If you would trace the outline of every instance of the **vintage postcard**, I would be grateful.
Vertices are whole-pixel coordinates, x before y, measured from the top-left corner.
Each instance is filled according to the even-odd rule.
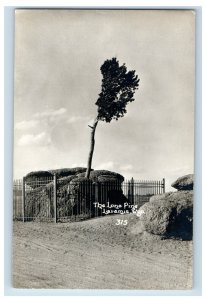
[[[15,14],[14,114],[13,216],[12,273],[12,286],[16,288],[37,289],[41,288],[56,289],[165,290],[192,290],[193,270],[193,196],[194,174],[194,118],[195,96],[195,12],[191,10],[123,10],[16,9]]]

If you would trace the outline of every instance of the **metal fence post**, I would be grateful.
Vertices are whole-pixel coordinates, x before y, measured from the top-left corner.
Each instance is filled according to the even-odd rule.
[[[95,202],[99,203],[97,202],[99,202],[98,196],[99,192],[99,186],[97,182],[95,182]],[[98,217],[98,206],[96,206],[95,209],[95,217]]]
[[[57,223],[57,177],[55,173],[54,175],[54,197],[53,201],[54,209],[54,222]]]
[[[165,193],[165,179],[164,177],[162,181],[163,183],[163,193]]]
[[[134,204],[134,180],[132,176],[131,181],[131,204]]]
[[[22,221],[25,222],[25,177],[23,177],[22,182]]]

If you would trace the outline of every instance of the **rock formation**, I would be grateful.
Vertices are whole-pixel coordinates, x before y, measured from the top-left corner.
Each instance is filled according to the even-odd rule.
[[[193,174],[189,174],[178,178],[175,182],[171,184],[172,187],[178,190],[193,190],[194,176]]]
[[[117,173],[105,170],[93,170],[91,171],[89,180],[85,178],[85,174],[86,168],[78,168],[70,168],[54,170],[31,172],[25,176],[25,181],[30,190],[26,194],[26,206],[25,215],[32,218],[50,218],[54,215],[53,203],[54,193],[53,174],[57,174],[57,204],[58,218],[62,218],[74,215],[84,215],[85,217],[99,215],[100,211],[95,211],[93,203],[95,202],[104,203],[108,202],[115,204],[122,204],[129,201],[127,199],[123,194],[121,184],[124,180],[123,176]]]
[[[172,186],[174,186],[179,190],[175,192],[171,192],[159,195],[152,196],[149,202],[143,205],[140,209],[138,213],[142,222],[144,229],[148,232],[152,234],[156,234],[166,238],[179,238],[184,240],[188,240],[192,239],[193,225],[193,192],[190,187],[193,187],[193,175],[188,175],[178,178]]]

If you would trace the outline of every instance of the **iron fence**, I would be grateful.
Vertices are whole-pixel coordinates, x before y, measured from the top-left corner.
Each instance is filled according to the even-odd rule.
[[[59,178],[55,175],[51,177],[37,178],[24,178],[21,180],[14,180],[13,185],[13,220],[30,221],[48,221],[53,222],[76,221],[105,215],[106,208],[113,206],[113,211],[118,205],[123,207],[126,203],[130,206],[135,206],[138,208],[149,200],[152,195],[160,194],[165,192],[165,179],[158,181],[138,181],[133,179],[122,182],[117,181],[111,182],[94,182],[86,180],[72,180],[68,177],[63,178]]]

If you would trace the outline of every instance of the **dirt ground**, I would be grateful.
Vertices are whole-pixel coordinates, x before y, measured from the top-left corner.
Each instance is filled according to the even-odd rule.
[[[13,287],[18,288],[33,288],[88,289],[131,289],[135,290],[144,289],[188,289],[192,288],[192,242],[176,240],[163,240],[159,237],[144,232],[141,228],[140,222],[136,215],[107,215],[109,216],[79,222],[69,223],[59,223],[55,224],[51,223],[19,222],[14,222],[13,231]],[[118,219],[127,220],[128,225],[116,225]]]

